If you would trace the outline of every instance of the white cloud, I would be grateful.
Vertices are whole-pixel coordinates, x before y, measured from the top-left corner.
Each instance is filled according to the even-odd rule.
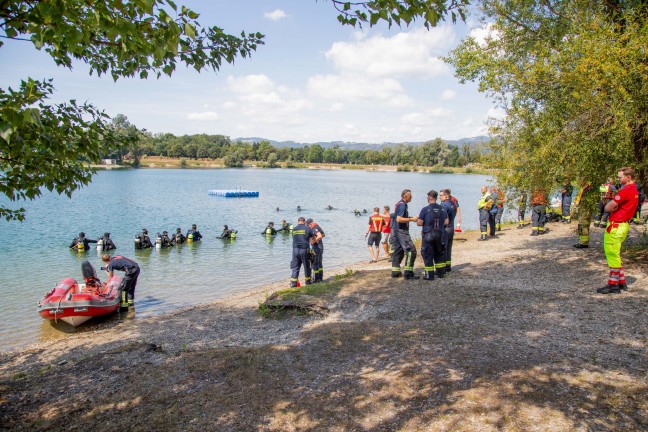
[[[276,21],[287,17],[287,15],[284,10],[278,9],[273,10],[275,11],[264,13],[264,17],[271,20]]]
[[[206,111],[208,112],[191,113],[187,114],[186,118],[189,120],[200,121],[211,121],[218,120],[220,117],[218,113],[210,111]]]
[[[441,97],[442,100],[448,100],[453,99],[456,95],[457,94],[456,91],[449,89],[447,89],[442,92]]]
[[[309,78],[307,88],[310,95],[317,97],[334,101],[338,104],[343,101],[349,103],[356,103],[364,101],[380,101],[386,105],[393,106],[407,106],[410,102],[410,98],[406,95],[402,86],[397,80],[390,78],[372,78],[349,75],[316,75]]]
[[[343,74],[368,75],[374,77],[411,77],[430,78],[448,73],[449,68],[438,56],[444,54],[448,46],[454,43],[455,37],[452,27],[447,26],[435,28],[429,31],[423,28],[407,32],[401,32],[391,37],[375,36],[361,38],[357,36],[350,42],[335,42],[325,54],[326,58],[330,60],[338,71]]]
[[[235,93],[242,94],[269,93],[275,89],[275,85],[273,81],[265,75],[262,74],[258,75],[249,75],[240,77],[230,76],[227,77],[227,86],[229,90]]]
[[[477,43],[481,46],[485,46],[487,40],[492,39],[496,40],[499,39],[499,32],[493,28],[492,23],[488,23],[480,27],[475,28],[470,31],[470,37],[474,38]]]
[[[434,108],[419,112],[405,114],[401,118],[401,124],[408,126],[427,126],[441,119],[449,119],[452,117],[453,111],[445,108]]]

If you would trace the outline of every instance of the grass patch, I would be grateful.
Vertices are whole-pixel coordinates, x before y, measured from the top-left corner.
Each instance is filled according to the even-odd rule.
[[[265,318],[276,318],[280,319],[287,318],[294,316],[308,316],[314,314],[325,315],[329,310],[328,305],[342,288],[345,279],[351,277],[354,273],[352,269],[346,269],[344,273],[336,275],[332,281],[306,285],[294,288],[288,288],[277,291],[266,297],[265,301],[259,304],[258,311],[259,315]]]

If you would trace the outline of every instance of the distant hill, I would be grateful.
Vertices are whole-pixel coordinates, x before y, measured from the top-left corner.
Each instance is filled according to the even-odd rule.
[[[410,142],[392,143],[392,142],[377,144],[353,142],[334,141],[330,142],[300,143],[293,141],[277,141],[265,138],[257,137],[242,137],[232,140],[251,143],[263,141],[267,141],[272,145],[277,148],[287,147],[298,148],[308,145],[318,144],[325,149],[337,146],[341,148],[355,150],[380,150],[384,147],[392,147],[401,144],[415,146],[421,145],[425,141],[417,142]],[[477,136],[475,137],[463,138],[456,140],[443,140],[450,144],[460,147],[464,144],[467,144],[471,147],[489,142],[490,138],[487,136]]]

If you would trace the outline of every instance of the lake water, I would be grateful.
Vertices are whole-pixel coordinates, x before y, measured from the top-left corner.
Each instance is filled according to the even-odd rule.
[[[38,300],[57,283],[67,276],[82,281],[80,263],[86,259],[93,263],[102,279],[100,253],[93,248],[82,255],[67,248],[71,241],[81,230],[91,239],[110,232],[120,254],[136,260],[141,268],[136,295],[135,319],[201,303],[205,303],[267,283],[284,280],[289,284],[292,243],[290,236],[280,234],[268,239],[260,234],[270,220],[277,225],[283,219],[295,224],[299,216],[312,217],[326,231],[324,263],[325,278],[327,269],[369,259],[364,236],[372,207],[396,204],[404,187],[414,191],[409,213],[416,214],[426,205],[426,192],[431,189],[451,188],[461,205],[464,229],[476,229],[478,225],[476,204],[480,196],[480,186],[489,180],[487,176],[362,171],[350,170],[223,169],[219,170],[140,169],[99,172],[88,187],[74,193],[73,198],[47,193],[35,201],[26,203],[27,220],[23,223],[0,221],[0,314],[0,349],[7,350],[32,342],[60,337],[92,328],[93,320],[75,329],[64,323],[54,325],[40,317],[35,310]],[[145,226],[154,242],[156,232],[166,230],[172,233],[180,226],[184,234],[194,222],[203,235],[202,242],[165,249],[135,250],[133,238]],[[226,198],[207,195],[209,189],[239,189],[260,191],[259,198]],[[225,223],[239,232],[234,242],[217,239]],[[366,209],[369,213],[360,217],[354,216],[353,209]],[[414,238],[420,237],[419,229],[413,229]],[[331,211],[324,209],[329,204],[336,208]],[[2,197],[0,203],[12,205]]]

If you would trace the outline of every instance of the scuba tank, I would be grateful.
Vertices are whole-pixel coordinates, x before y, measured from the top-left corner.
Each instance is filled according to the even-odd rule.
[[[156,233],[156,238],[155,247],[157,248],[161,248],[162,243],[162,239],[160,235],[160,233]]]
[[[272,235],[272,232],[270,227],[267,227],[265,233],[265,235]]]
[[[97,249],[98,251],[102,251],[103,249],[103,238],[99,238],[97,242]]]
[[[134,239],[135,249],[142,249],[142,240],[139,234],[137,234]]]
[[[193,233],[189,233],[191,234],[188,234],[187,238],[187,242],[193,242],[194,237]]]
[[[232,240],[236,239],[236,235],[237,231],[232,231],[231,236],[230,234],[230,239]]]
[[[77,243],[76,247],[78,251],[83,252],[85,249],[85,245],[83,239],[79,239],[79,241]]]

